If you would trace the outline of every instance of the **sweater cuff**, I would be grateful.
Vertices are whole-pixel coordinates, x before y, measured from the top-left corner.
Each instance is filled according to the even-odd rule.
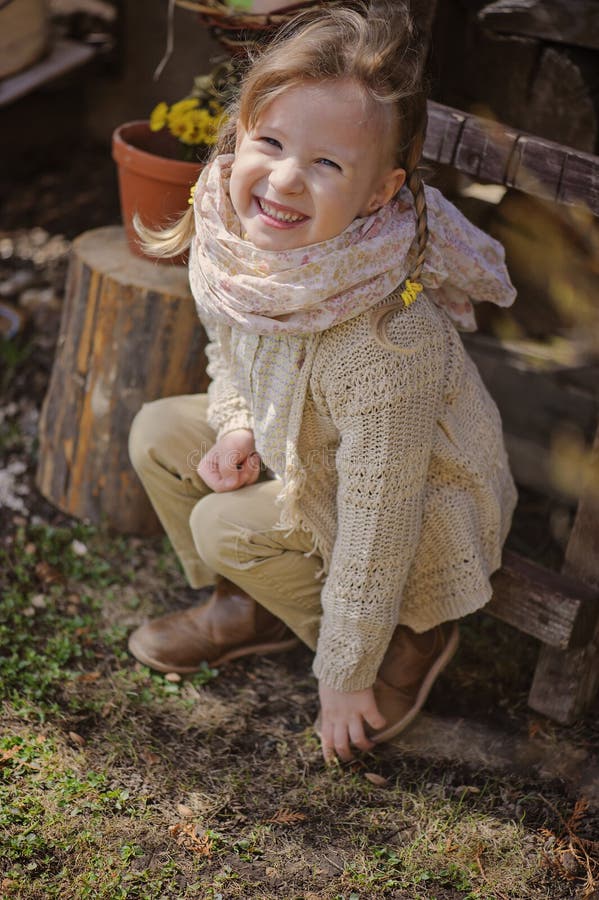
[[[225,422],[220,424],[217,430],[217,440],[219,440],[228,433],[237,429],[247,429],[253,431],[253,417],[249,412],[239,411]]]
[[[318,680],[329,687],[342,692],[348,692],[366,689],[373,685],[392,636],[394,628],[379,627],[375,632],[369,624],[368,636],[351,635],[346,628],[338,626],[330,630],[325,626],[321,628],[317,649],[313,664],[313,671]]]
[[[313,665],[313,672],[318,681],[335,690],[343,692],[351,692],[365,689],[370,687],[374,684],[380,663],[370,660],[362,660],[358,668],[351,670],[345,670],[331,660],[323,661],[317,652]]]

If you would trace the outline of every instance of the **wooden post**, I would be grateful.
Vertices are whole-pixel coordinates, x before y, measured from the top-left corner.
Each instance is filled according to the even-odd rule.
[[[541,649],[529,698],[529,706],[563,724],[571,724],[592,701],[599,687],[599,625],[593,632],[589,633],[587,645],[581,649],[563,650],[545,646]],[[573,575],[595,587],[599,587],[599,430],[598,426],[592,452],[590,470],[594,478],[580,502],[566,551],[563,569],[566,574]]]
[[[60,509],[76,517],[104,523],[120,532],[146,534],[158,531],[160,527],[127,456],[128,432],[132,419],[144,402],[165,396],[206,391],[208,381],[204,351],[206,337],[197,317],[188,284],[186,267],[159,265],[133,256],[127,248],[122,227],[108,227],[86,232],[74,242],[68,277],[60,334],[49,389],[44,403],[39,430],[40,448],[37,484],[44,496]]]

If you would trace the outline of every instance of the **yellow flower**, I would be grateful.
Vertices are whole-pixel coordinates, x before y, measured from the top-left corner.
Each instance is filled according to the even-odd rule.
[[[217,140],[219,130],[223,122],[225,117],[222,112],[218,115],[212,116],[209,115],[205,124],[204,143],[210,146],[214,145]]]
[[[215,100],[201,101],[196,97],[190,97],[175,103],[170,107],[164,102],[157,105],[151,114],[150,126],[153,131],[157,131],[166,126],[174,137],[188,148],[198,145],[212,146],[216,143],[219,129],[224,119],[224,113],[222,105]],[[186,155],[192,151],[186,150]]]
[[[204,142],[205,124],[208,117],[206,110],[198,109],[193,109],[182,116],[180,121],[181,125],[181,129],[178,135],[180,140],[184,143],[192,145],[199,144]]]
[[[198,107],[200,101],[196,98],[188,98],[177,102],[171,106],[169,117],[169,125],[171,119],[178,119],[178,117],[184,115],[190,111]]]
[[[157,131],[162,129],[167,124],[169,108],[165,102],[159,102],[150,115],[150,129],[153,131]]]

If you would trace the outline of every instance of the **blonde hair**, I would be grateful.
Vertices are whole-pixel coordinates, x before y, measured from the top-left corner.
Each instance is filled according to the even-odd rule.
[[[242,80],[239,98],[229,110],[226,124],[222,129],[212,155],[234,152],[237,121],[247,129],[253,127],[266,107],[277,97],[292,87],[316,81],[344,79],[352,80],[359,84],[381,114],[381,124],[387,133],[386,146],[393,147],[392,167],[405,168],[407,186],[413,195],[417,220],[417,255],[408,280],[417,281],[423,269],[428,233],[426,204],[423,184],[419,171],[427,119],[426,95],[423,84],[424,55],[406,5],[396,0],[376,0],[368,6],[362,3],[345,7],[331,7],[299,14],[280,30],[267,48],[251,62]],[[192,207],[176,224],[161,231],[146,229],[137,219],[135,225],[144,249],[153,255],[170,256],[183,252],[189,246],[194,232]],[[378,338],[386,345],[385,325],[390,315],[404,306],[402,300],[392,302],[373,312],[373,327]]]

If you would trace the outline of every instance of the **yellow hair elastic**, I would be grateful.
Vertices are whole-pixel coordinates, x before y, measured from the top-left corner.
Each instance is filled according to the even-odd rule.
[[[197,184],[193,184],[190,189],[190,192],[188,200],[188,205],[192,205],[194,201],[194,195],[196,190]]]
[[[405,283],[405,287],[401,294],[401,297],[404,303],[405,307],[409,307],[417,298],[417,296],[423,289],[423,285],[417,282],[413,282],[407,279]]]

